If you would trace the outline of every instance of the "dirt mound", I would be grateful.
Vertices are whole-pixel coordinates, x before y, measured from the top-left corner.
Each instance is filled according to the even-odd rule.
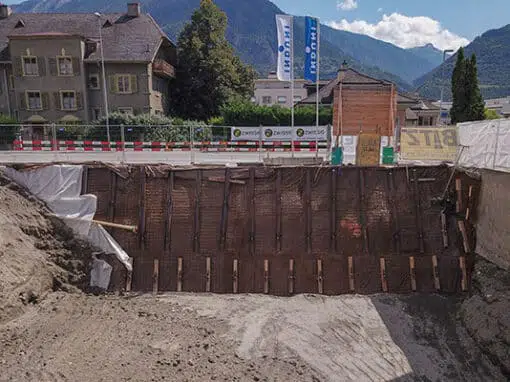
[[[27,305],[39,303],[50,290],[65,290],[70,291],[85,287],[88,281],[90,257],[93,252],[93,248],[85,242],[74,238],[73,234],[61,221],[51,216],[47,208],[39,201],[24,190],[4,177],[0,177],[0,323],[7,321],[22,313]]]
[[[510,379],[510,273],[483,259],[478,257],[473,274],[473,295],[463,303],[460,311],[462,320],[468,332],[495,364],[499,366],[506,377]]]

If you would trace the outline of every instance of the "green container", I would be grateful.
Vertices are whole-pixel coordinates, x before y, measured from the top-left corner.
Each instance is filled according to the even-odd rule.
[[[342,165],[343,161],[343,148],[341,147],[334,147],[332,152],[331,163],[333,165]]]
[[[393,165],[394,163],[394,148],[392,147],[383,147],[383,154],[382,163],[386,165]]]

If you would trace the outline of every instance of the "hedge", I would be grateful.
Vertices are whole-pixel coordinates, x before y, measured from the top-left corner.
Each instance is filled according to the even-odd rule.
[[[222,124],[229,126],[291,126],[291,109],[275,105],[270,107],[266,106],[261,106],[248,102],[235,102],[224,106],[221,110],[221,120],[216,118],[210,122],[217,124],[221,121]],[[316,108],[313,106],[299,106],[295,108],[295,126],[311,126],[316,124]],[[322,106],[319,112],[319,121],[320,125],[327,125],[332,123],[332,107]]]
[[[11,145],[16,138],[17,138],[20,133],[20,127],[15,119],[9,116],[0,114],[0,145],[4,146],[5,145]]]
[[[210,140],[212,137],[212,130],[205,123],[197,121],[187,121],[180,119],[173,119],[168,117],[144,114],[140,115],[129,115],[117,113],[112,113],[109,118],[110,141],[121,141],[122,135],[120,126],[124,126],[124,137],[126,142],[141,141],[152,141],[181,142],[190,140],[190,127],[192,128],[194,140]],[[106,118],[102,118],[90,126],[71,126],[60,127],[57,133],[59,139],[78,139],[107,140],[106,123]]]

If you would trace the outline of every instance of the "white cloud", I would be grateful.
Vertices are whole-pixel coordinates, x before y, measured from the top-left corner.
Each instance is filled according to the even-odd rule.
[[[426,45],[430,43],[439,49],[457,49],[468,44],[469,40],[444,29],[438,21],[425,16],[411,17],[397,13],[389,15],[384,14],[379,22],[374,25],[363,20],[356,20],[352,22],[344,19],[338,22],[329,22],[328,25],[336,29],[345,30],[355,33],[364,34],[393,44],[404,48],[408,48]]]
[[[339,10],[343,10],[348,11],[356,9],[358,6],[357,0],[337,0],[337,9]]]

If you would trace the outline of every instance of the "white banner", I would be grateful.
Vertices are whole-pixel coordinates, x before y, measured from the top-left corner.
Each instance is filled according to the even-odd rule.
[[[293,17],[288,15],[276,15],[278,42],[277,74],[277,78],[281,81],[292,81],[293,60],[294,56],[293,51]]]
[[[265,142],[272,141],[293,141],[312,142],[316,141],[323,142],[328,140],[328,126],[319,126],[318,128],[314,126],[299,126],[294,128],[278,126],[276,127],[236,127],[231,129],[231,141],[257,141],[261,140]]]

